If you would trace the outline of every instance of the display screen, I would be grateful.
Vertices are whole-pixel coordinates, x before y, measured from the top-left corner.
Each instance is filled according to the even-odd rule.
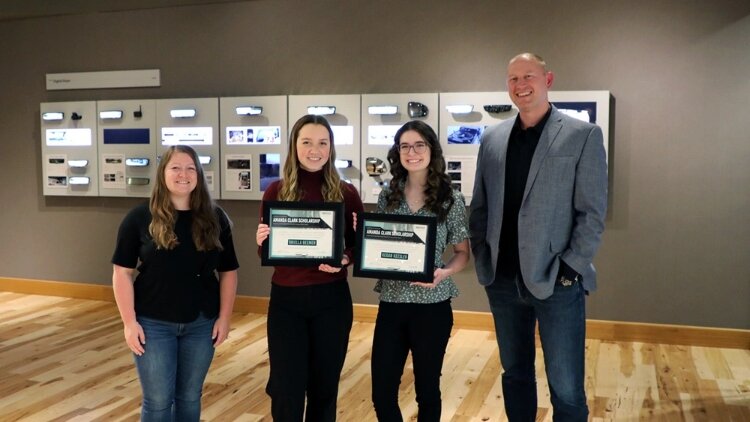
[[[212,145],[212,141],[213,129],[210,127],[166,127],[162,129],[162,145]]]
[[[260,154],[259,158],[260,166],[260,190],[265,191],[268,186],[273,182],[280,179],[280,169],[281,165],[280,160],[280,154]]]
[[[80,128],[76,129],[46,129],[46,146],[53,146],[66,147],[71,146],[88,146],[92,145],[92,132],[90,128]]]
[[[48,187],[66,187],[68,184],[68,180],[66,176],[48,176]]]
[[[395,140],[395,134],[402,125],[372,125],[368,127],[368,145],[379,145],[392,146]]]
[[[151,161],[147,158],[126,158],[125,162],[126,166],[137,167],[144,167],[149,165],[149,161]]]
[[[149,144],[150,140],[150,130],[147,128],[131,128],[129,129],[103,129],[103,144]]]
[[[596,102],[553,102],[553,105],[558,108],[559,111],[574,118],[591,123],[596,123],[597,115],[596,111],[597,107]]]
[[[333,132],[335,145],[353,145],[354,141],[354,126],[342,126],[332,125],[331,128]]]
[[[447,138],[448,144],[479,144],[481,135],[485,127],[486,126],[464,125],[449,125],[447,128]]]
[[[280,126],[231,126],[226,128],[226,141],[227,145],[278,145],[281,141],[280,136],[281,130]]]

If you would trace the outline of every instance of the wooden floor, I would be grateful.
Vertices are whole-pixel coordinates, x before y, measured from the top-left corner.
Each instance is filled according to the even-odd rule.
[[[138,420],[140,389],[131,356],[122,338],[121,324],[114,303],[0,292],[0,421],[51,421]],[[669,421],[750,421],[750,350],[745,350],[588,340],[587,345],[586,385],[592,421],[625,421],[646,420]],[[230,338],[217,352],[205,385],[203,401],[203,419],[209,421],[249,421],[270,420],[270,402],[264,391],[268,370],[265,315],[236,313]],[[500,368],[494,333],[459,329],[453,332],[444,365],[442,379],[443,421],[505,421],[500,384]],[[370,398],[369,358],[374,324],[355,322],[340,386],[339,421],[375,421]],[[416,420],[412,369],[408,362],[402,384],[401,405],[406,420]],[[537,421],[551,421],[551,412],[540,352],[538,362],[540,400]]]

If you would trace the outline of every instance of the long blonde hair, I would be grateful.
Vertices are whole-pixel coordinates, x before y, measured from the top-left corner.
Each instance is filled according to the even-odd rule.
[[[296,121],[292,129],[289,137],[287,157],[284,164],[282,184],[278,194],[277,199],[281,201],[298,201],[302,199],[303,195],[298,178],[299,176],[298,170],[300,167],[299,159],[297,155],[297,140],[302,127],[308,124],[316,124],[324,126],[327,130],[329,134],[330,144],[330,153],[328,161],[324,165],[322,169],[324,179],[324,183],[320,190],[325,202],[343,202],[343,191],[340,178],[334,164],[336,159],[335,146],[333,132],[328,122],[324,117],[317,115],[305,115]]]
[[[200,163],[198,155],[193,148],[183,145],[176,145],[168,148],[161,157],[157,170],[156,183],[151,195],[149,205],[152,218],[149,228],[149,232],[158,249],[173,249],[177,246],[178,242],[174,229],[177,217],[177,212],[170,198],[170,193],[166,184],[165,173],[167,165],[173,156],[178,153],[184,153],[189,155],[195,164],[197,172],[197,184],[190,196],[190,209],[193,213],[192,218],[192,238],[198,251],[205,251],[222,248],[219,237],[221,229],[217,216],[214,203],[208,191],[203,169]]]

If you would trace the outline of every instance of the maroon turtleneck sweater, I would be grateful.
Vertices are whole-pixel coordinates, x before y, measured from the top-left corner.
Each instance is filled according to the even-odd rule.
[[[329,273],[321,271],[316,267],[296,267],[276,266],[272,279],[273,284],[290,287],[323,284],[347,279],[347,269],[343,268],[338,273]],[[345,247],[344,252],[349,258],[350,263],[354,255],[352,250],[355,244],[355,232],[353,228],[352,212],[363,212],[363,204],[356,189],[350,184],[341,181],[344,194],[345,216]],[[322,171],[311,172],[298,168],[298,179],[303,196],[302,201],[309,202],[324,202],[321,190],[324,180]],[[263,201],[276,200],[283,180],[272,183],[265,191]],[[263,204],[261,203],[260,215],[262,221],[263,215]],[[259,255],[262,249],[259,247]]]

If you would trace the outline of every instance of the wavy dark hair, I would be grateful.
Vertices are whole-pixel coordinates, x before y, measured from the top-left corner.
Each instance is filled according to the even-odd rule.
[[[421,121],[415,120],[405,123],[396,133],[393,145],[388,152],[387,158],[390,164],[392,179],[390,183],[390,191],[388,195],[386,208],[390,210],[396,209],[404,198],[404,186],[409,172],[401,165],[400,148],[400,141],[403,134],[408,131],[415,131],[422,137],[429,147],[430,155],[430,162],[428,168],[427,183],[424,191],[425,197],[425,206],[432,212],[437,215],[439,221],[445,221],[448,213],[454,202],[451,181],[446,172],[446,165],[442,150],[435,132],[429,125]]]
[[[189,202],[192,213],[192,238],[198,251],[206,251],[215,249],[222,250],[222,246],[219,237],[221,230],[216,211],[216,206],[209,193],[205,179],[204,172],[197,153],[193,148],[183,145],[176,145],[168,148],[162,155],[157,169],[156,182],[150,198],[149,206],[153,221],[149,225],[149,232],[158,249],[173,249],[177,246],[178,242],[174,229],[177,217],[177,212],[172,203],[165,179],[165,171],[170,160],[176,153],[185,153],[191,157],[196,167],[197,173],[197,185],[191,193]]]
[[[290,133],[288,144],[288,150],[283,169],[283,175],[281,187],[276,198],[281,201],[298,201],[302,199],[303,193],[299,187],[298,172],[300,165],[297,153],[297,142],[301,129],[308,124],[317,124],[325,127],[328,131],[330,142],[330,151],[329,158],[322,168],[324,183],[320,190],[325,202],[341,202],[344,198],[343,190],[340,177],[334,165],[336,158],[335,146],[333,132],[328,121],[324,117],[317,115],[305,115],[296,121]]]

